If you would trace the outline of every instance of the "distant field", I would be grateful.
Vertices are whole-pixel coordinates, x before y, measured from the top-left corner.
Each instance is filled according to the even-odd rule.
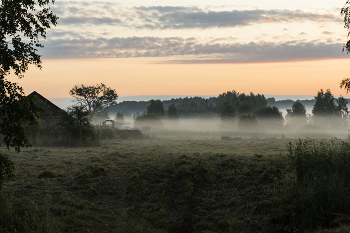
[[[3,148],[1,152],[7,154],[16,165],[16,180],[5,184],[4,195],[19,213],[42,213],[46,208],[51,220],[51,232],[208,232],[277,232],[283,229],[282,225],[274,220],[278,205],[276,201],[281,180],[289,167],[287,143],[291,140],[281,137],[266,137],[246,138],[236,137],[222,138],[218,136],[207,137],[154,135],[154,138],[139,140],[133,139],[123,140],[119,139],[104,141],[101,146],[80,148],[38,147],[26,148],[19,154],[9,152]]]

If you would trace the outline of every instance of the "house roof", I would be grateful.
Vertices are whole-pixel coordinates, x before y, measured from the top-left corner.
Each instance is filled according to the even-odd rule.
[[[45,110],[50,112],[53,118],[59,118],[63,110],[44,97],[35,91],[28,95],[28,97],[34,97],[34,101],[36,101],[38,100],[42,102],[46,105],[45,108]]]

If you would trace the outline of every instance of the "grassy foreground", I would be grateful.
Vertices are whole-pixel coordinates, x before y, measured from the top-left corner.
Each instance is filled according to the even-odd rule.
[[[225,140],[218,138],[165,137],[139,140],[131,139],[126,140],[116,139],[103,142],[102,146],[81,148],[36,147],[24,149],[20,155],[3,150],[15,164],[16,180],[6,183],[0,195],[0,232],[170,232],[271,232],[298,231],[298,223],[291,218],[291,211],[295,211],[292,205],[283,206],[283,196],[290,186],[288,182],[291,162],[288,150],[288,140],[283,138],[258,138],[252,139],[232,138]],[[341,228],[337,225],[339,232],[346,230],[345,226]],[[294,198],[290,197],[285,203]]]

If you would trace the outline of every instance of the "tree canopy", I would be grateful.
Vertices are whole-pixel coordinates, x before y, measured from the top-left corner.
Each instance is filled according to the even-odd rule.
[[[287,109],[287,112],[286,119],[288,123],[288,125],[295,129],[295,128],[303,126],[307,123],[306,107],[299,101],[295,101],[297,102],[294,102],[291,109]]]
[[[338,125],[340,125],[339,122],[334,122],[334,120],[340,121],[341,120],[345,120],[348,114],[347,101],[342,97],[335,99],[333,95],[329,89],[325,92],[321,89],[315,98],[316,101],[314,106],[312,110],[312,112],[314,116],[314,121],[316,124],[320,124],[325,125],[328,127],[332,126],[333,124]]]
[[[218,112],[222,120],[223,119],[231,119],[235,117],[240,115],[252,113],[252,112],[261,108],[266,107],[267,102],[265,96],[259,94],[255,95],[251,92],[250,95],[241,94],[235,91],[229,91],[219,95],[217,99]]]
[[[170,104],[172,105],[169,105],[167,112],[168,114],[168,118],[171,119],[177,120],[179,117],[179,115],[177,109],[174,104]]]
[[[30,145],[24,129],[26,125],[35,123],[35,119],[38,115],[38,108],[35,107],[33,100],[25,96],[23,90],[15,83],[8,82],[5,78],[12,71],[21,79],[27,70],[29,64],[34,64],[41,69],[41,56],[37,54],[37,48],[44,46],[39,43],[39,37],[46,38],[46,30],[56,23],[58,18],[50,9],[48,6],[50,2],[54,3],[54,0],[33,0],[29,1],[25,0],[18,0],[14,1],[8,0],[2,0],[0,6],[0,107],[0,132],[4,137],[4,141],[7,147],[15,147],[16,151],[19,151],[21,147]]]
[[[44,47],[39,41],[39,37],[46,38],[46,30],[50,28],[52,25],[56,25],[58,17],[52,12],[48,6],[50,2],[54,3],[54,0],[15,0],[1,0],[0,9],[0,79],[2,79],[13,70],[16,75],[21,78],[23,77],[23,73],[28,69],[28,64],[33,64],[40,68],[41,68],[41,56],[37,54],[37,48]]]
[[[107,117],[107,110],[111,105],[116,104],[116,100],[118,96],[115,90],[101,83],[101,84],[94,85],[88,86],[83,84],[79,86],[80,85],[75,85],[69,92],[71,96],[75,98],[78,103],[86,107],[90,112],[90,118],[98,117],[99,115],[103,115],[104,112]]]
[[[3,138],[0,142],[3,141],[8,149],[13,146],[18,153],[21,147],[30,145],[25,129],[29,124],[35,124],[39,109],[35,105],[33,99],[26,97],[21,87],[6,80],[6,76],[13,71],[16,76],[23,79],[24,73],[28,70],[28,66],[31,64],[41,68],[41,56],[37,53],[37,49],[44,46],[39,42],[39,38],[46,38],[46,32],[52,25],[56,25],[58,17],[52,12],[48,6],[53,0],[2,0],[0,3],[0,96],[0,134]],[[0,189],[4,179],[12,176],[13,164],[9,159],[4,157],[0,153]]]
[[[165,115],[165,111],[163,106],[163,102],[160,100],[153,100],[153,98],[150,102],[149,106],[147,108],[147,114],[154,114],[159,117],[163,116]]]

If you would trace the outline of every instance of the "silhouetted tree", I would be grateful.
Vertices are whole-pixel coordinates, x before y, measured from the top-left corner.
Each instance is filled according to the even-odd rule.
[[[172,105],[169,105],[167,112],[168,114],[168,118],[176,120],[179,119],[179,115],[177,110],[174,104],[170,104]]]
[[[162,101],[160,100],[152,100],[154,99],[150,100],[150,104],[147,108],[147,114],[154,114],[159,117],[164,116],[165,114],[165,112]]]
[[[58,124],[61,128],[64,134],[64,140],[68,141],[69,144],[76,145],[86,144],[89,140],[94,142],[97,138],[94,131],[93,125],[91,124],[90,113],[84,106],[80,105],[76,105],[68,108],[61,118]]]
[[[255,95],[251,92],[250,95],[241,94],[235,91],[229,91],[219,95],[217,99],[218,112],[222,120],[228,119],[232,119],[237,116],[250,113],[261,108],[266,107],[267,102],[265,97],[259,94]]]
[[[0,142],[4,142],[7,148],[14,147],[16,152],[19,152],[21,147],[30,145],[29,140],[25,131],[25,127],[31,124],[35,124],[38,111],[32,99],[25,96],[21,87],[14,83],[9,82],[4,78],[12,71],[20,78],[24,78],[24,73],[28,70],[28,66],[31,64],[41,68],[41,57],[37,53],[37,47],[44,47],[40,44],[39,37],[46,38],[46,31],[52,25],[56,25],[57,19],[56,15],[46,6],[55,1],[45,0],[33,0],[29,1],[19,0],[4,0],[0,2],[0,102],[0,133],[3,138]],[[7,158],[0,154],[0,190],[4,180],[12,176],[12,172],[14,168],[13,163]]]
[[[306,109],[304,105],[301,102],[297,101],[293,103],[292,108],[293,109],[287,109],[287,113],[286,117],[289,127],[290,125],[293,129],[295,128],[304,126],[307,122]]]
[[[349,8],[350,2],[347,0],[343,8],[341,8],[341,12],[340,12],[343,17],[344,27],[345,28],[348,30],[348,38],[350,34],[350,6]],[[346,78],[342,80],[340,84],[340,88],[344,88],[348,94],[350,90],[350,79],[348,78]],[[343,47],[343,53],[345,50],[348,54],[350,51],[350,40],[348,40],[346,44]]]
[[[235,91],[226,91],[228,92],[219,95],[217,99],[218,112],[222,120],[226,120],[233,119],[237,114],[237,108],[239,103],[238,100],[238,95],[240,94]]]
[[[348,109],[346,105],[347,101],[342,97],[341,97],[335,101],[335,99],[333,95],[329,89],[325,92],[321,89],[315,98],[316,102],[312,110],[313,115],[314,115],[313,119],[314,123],[322,125],[327,128],[331,127],[333,128],[337,128],[346,124],[342,121],[346,119],[348,113]]]
[[[329,89],[324,93],[325,92],[321,89],[315,98],[316,101],[314,106],[312,110],[313,115],[316,116],[320,117],[323,116],[330,116],[334,114],[336,108],[334,96],[332,95],[330,90]]]
[[[348,37],[350,34],[350,9],[349,4],[350,6],[350,1],[347,0],[343,8],[341,8],[341,12],[340,12],[343,17],[344,27],[345,28],[348,30]],[[345,45],[344,44],[343,51],[347,51],[348,54],[350,51],[350,41],[349,39]],[[349,79],[347,79],[347,88],[349,88]]]
[[[116,121],[120,122],[124,122],[124,117],[123,113],[119,112],[117,112],[115,119]]]
[[[262,123],[264,126],[269,128],[270,127],[274,129],[278,129],[282,127],[283,127],[284,121],[283,115],[282,114],[277,107],[273,106],[274,107],[268,106],[266,107],[265,107],[255,111],[255,114],[258,120],[258,122]]]
[[[115,90],[108,87],[103,83],[95,85],[89,86],[83,85],[77,86],[79,85],[74,86],[69,92],[71,96],[75,98],[75,101],[84,106],[88,108],[91,118],[101,118],[103,119],[108,118],[108,114],[107,110],[111,105],[115,104],[118,96]]]

